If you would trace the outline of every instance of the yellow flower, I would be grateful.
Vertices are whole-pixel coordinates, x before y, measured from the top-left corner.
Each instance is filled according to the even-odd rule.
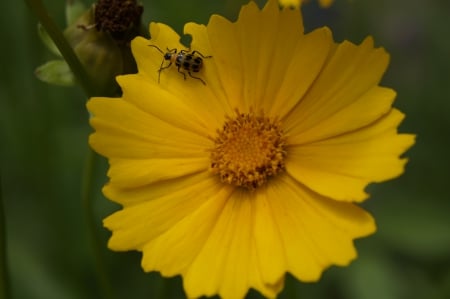
[[[307,0],[279,0],[280,5],[283,7],[291,7],[298,8],[303,2],[307,2]],[[324,8],[328,8],[329,7],[333,4],[334,0],[318,0],[320,6]]]
[[[179,36],[168,26],[158,23],[150,24],[151,40],[138,37],[131,43],[139,73],[116,78],[124,92],[122,98],[93,98],[87,103],[95,133],[90,138],[91,147],[110,160],[109,182],[103,189],[105,196],[124,207],[105,219],[104,224],[112,233],[108,246],[115,251],[139,250],[143,253],[142,266],[145,271],[159,271],[165,277],[181,275],[185,291],[190,298],[217,294],[226,299],[243,298],[251,287],[272,299],[282,290],[286,272],[305,282],[317,281],[325,269],[332,265],[346,266],[357,256],[352,240],[374,233],[374,218],[355,204],[369,197],[364,190],[368,184],[398,177],[403,171],[406,160],[398,157],[414,143],[414,135],[396,133],[404,115],[391,106],[395,97],[393,89],[377,86],[390,60],[384,49],[374,48],[372,38],[367,38],[359,46],[346,41],[336,45],[328,28],[321,28],[304,35],[300,10],[279,10],[277,1],[270,0],[261,11],[253,2],[242,8],[237,22],[233,23],[220,16],[212,16],[207,26],[191,23],[185,24],[185,33],[192,36],[191,51],[196,51],[195,56],[213,56],[203,59],[202,70],[190,74],[168,63],[157,48],[172,53],[186,49],[179,41]]]

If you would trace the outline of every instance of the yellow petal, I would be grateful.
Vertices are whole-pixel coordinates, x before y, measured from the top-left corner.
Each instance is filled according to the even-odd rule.
[[[259,190],[251,195],[256,198],[251,199],[253,208],[252,215],[254,225],[252,234],[254,239],[255,245],[256,256],[263,281],[268,282],[272,282],[279,280],[286,271],[287,263],[284,251],[285,251],[278,226],[278,215],[275,214],[271,206],[271,201],[280,200],[278,197],[269,196],[268,192],[265,187],[263,190]],[[270,184],[267,188],[273,188]]]
[[[278,63],[273,63],[269,72],[273,72],[274,76],[266,84],[267,88],[263,90],[269,96],[263,99],[268,107],[269,113],[279,117],[284,120],[287,114],[298,105],[299,105],[317,77],[321,75],[321,71],[333,46],[333,42],[331,34],[328,28],[321,28],[310,33],[301,38],[295,43],[290,45],[286,44],[283,49],[277,51],[277,56],[273,57],[273,61],[281,61],[285,60],[289,63],[286,66]],[[286,126],[289,129],[289,119]],[[278,81],[275,77],[279,77]]]
[[[243,298],[247,292],[249,288],[253,287],[268,297],[273,299],[283,286],[283,271],[277,270],[276,274],[262,272],[281,268],[272,261],[272,267],[266,264],[264,268],[260,268],[262,256],[266,257],[267,249],[259,255],[257,241],[261,245],[264,241],[255,239],[265,238],[264,231],[258,231],[258,235],[253,234],[254,217],[262,217],[255,212],[260,209],[254,207],[260,203],[254,201],[253,196],[245,190],[236,190],[226,201],[217,217],[210,234],[201,250],[192,262],[184,276],[184,286],[188,297],[210,296],[218,293],[223,299]],[[261,229],[262,219],[258,219],[257,229]],[[275,248],[278,244],[270,244],[271,248]]]
[[[326,8],[330,7],[333,4],[334,0],[319,0],[319,3],[321,7]]]
[[[214,53],[214,61],[219,72],[221,85],[225,91],[231,107],[246,111],[252,108],[268,111],[276,93],[285,76],[285,72],[289,65],[296,49],[297,42],[303,35],[302,19],[299,11],[289,10],[279,11],[276,1],[269,1],[261,12],[253,2],[243,7],[239,17],[239,22],[233,23],[219,16],[212,16],[207,27],[208,35],[211,48]]]
[[[90,122],[96,131],[90,138],[90,145],[98,152],[109,157],[135,159],[162,158],[199,157],[204,155],[206,148],[210,147],[211,141],[205,137],[200,136],[184,128],[158,118],[120,99],[94,98],[89,101],[87,105],[89,110],[93,115]],[[182,148],[178,145],[184,144]]]
[[[190,47],[191,51],[198,51],[205,56],[211,55],[213,57],[203,59],[204,64],[202,70],[197,74],[205,80],[207,89],[198,91],[185,86],[186,85],[175,87],[172,91],[178,94],[182,97],[187,97],[187,92],[192,92],[192,96],[189,96],[189,104],[197,111],[204,111],[203,115],[210,115],[211,118],[215,118],[215,121],[223,121],[223,115],[232,115],[234,107],[230,106],[227,96],[227,87],[221,84],[219,78],[219,74],[221,71],[217,66],[218,57],[216,55],[215,51],[211,48],[207,34],[207,29],[205,25],[196,24],[191,22],[186,24],[184,27],[184,33],[192,36],[192,41]],[[214,122],[208,122],[213,126]]]
[[[126,188],[132,188],[147,185],[153,183],[180,177],[204,171],[206,171],[209,167],[210,162],[208,157],[204,155],[200,157],[181,157],[181,154],[179,158],[153,159],[110,159],[110,167],[108,174],[111,183],[119,187]],[[166,171],[171,168],[170,172]]]
[[[350,132],[356,130],[372,123],[386,114],[391,110],[391,106],[396,94],[392,89],[374,86],[354,101],[328,117],[313,127],[302,131],[297,127],[290,130],[288,128],[286,133],[290,136],[289,143],[293,145],[305,144],[329,138]]]
[[[160,68],[168,66],[170,62],[164,59],[163,54],[173,49],[178,51],[190,49],[179,42],[180,36],[166,25],[159,23],[151,23],[150,27],[151,39],[137,38],[132,42],[132,49],[136,56],[140,76],[123,79],[119,76],[119,83],[124,87],[129,87],[127,96],[124,89],[124,98],[131,100],[137,105],[152,111],[158,115],[164,110],[176,109],[175,113],[187,116],[181,120],[188,123],[192,117],[204,125],[207,124],[215,130],[220,124],[224,117],[224,111],[232,111],[222,94],[211,88],[210,83],[217,81],[212,74],[214,67],[213,58],[203,58],[203,67],[199,73],[191,73],[196,77],[200,78],[207,84],[205,85],[200,81],[191,77],[186,71],[177,68],[174,63],[169,67],[159,72]],[[192,48],[191,51],[198,51],[205,56],[210,55],[211,50],[207,48]],[[150,45],[158,46],[162,53]],[[181,72],[185,73],[186,81],[183,76]],[[130,81],[136,83],[130,86]],[[136,97],[137,92],[140,96]]]
[[[209,121],[219,121],[205,117],[206,111],[196,110],[192,106],[188,98],[176,96],[173,92],[161,88],[155,83],[150,82],[146,76],[139,75],[118,76],[117,80],[123,91],[123,99],[149,114],[166,122],[174,126],[189,130],[203,136],[214,134],[215,128],[211,128]]]
[[[163,61],[164,63],[164,54],[163,54],[153,47],[151,45],[157,46],[163,53],[167,52],[167,49],[178,49],[180,50],[185,48],[179,41],[180,37],[172,28],[164,24],[151,22],[149,28],[152,39],[150,41],[142,37],[138,37],[133,40],[131,45],[134,58],[135,57],[138,68],[140,74],[146,77],[151,81],[157,83],[158,79],[158,71]]]
[[[304,2],[310,2],[307,0],[279,0],[280,5],[283,7],[295,8],[299,8],[302,4]],[[330,7],[333,4],[334,0],[318,0],[319,4],[322,8],[326,8]]]
[[[285,7],[295,8],[299,8],[302,2],[302,0],[279,0],[280,6]]]
[[[353,244],[353,239],[371,234],[376,230],[373,218],[366,212],[353,204],[337,202],[310,191],[286,176],[272,182],[268,191],[269,204],[274,217],[277,221],[277,227],[281,237],[288,271],[302,281],[316,281],[327,267],[333,264],[340,265],[346,265],[357,256]]]
[[[171,276],[186,273],[191,264],[202,249],[206,240],[208,239],[215,225],[216,220],[222,212],[223,207],[231,193],[232,189],[222,185],[221,189],[217,188],[208,190],[201,188],[197,188],[198,196],[200,201],[196,208],[172,225],[167,227],[162,233],[153,239],[148,241],[142,248],[143,255],[142,262],[142,266],[145,271],[159,271],[165,276]],[[148,230],[154,230],[156,227],[148,227]],[[169,218],[163,221],[171,221]],[[174,213],[175,217],[178,214]]]
[[[225,92],[225,97],[231,107],[239,107],[239,84],[235,84],[243,80],[243,75],[240,68],[241,61],[239,44],[237,42],[236,32],[232,23],[226,19],[217,15],[213,15],[210,19],[207,29],[212,53],[214,50],[213,62],[219,73],[218,83],[214,83],[216,88],[219,86],[221,91]],[[227,45],[227,47],[223,47],[223,45]]]
[[[414,135],[402,134],[397,134],[397,128],[404,115],[397,110],[392,110],[389,114],[375,123],[356,131],[331,138],[323,141],[297,146],[289,147],[286,163],[286,171],[297,180],[308,187],[321,194],[335,199],[347,201],[361,201],[369,197],[363,190],[370,182],[379,182],[393,178],[403,173],[406,160],[398,157],[414,143]]]
[[[249,288],[249,270],[251,266],[251,255],[252,251],[251,236],[251,206],[249,201],[245,200],[240,200],[237,196],[228,199],[216,221],[212,230],[202,249],[193,261],[184,278],[184,285],[186,292],[189,297],[199,297],[202,295],[210,296],[217,293],[224,299],[240,298],[244,297]],[[207,281],[204,277],[208,277]]]
[[[108,198],[124,205],[124,209],[117,212],[108,217],[104,221],[104,225],[114,233],[108,243],[108,245],[111,249],[118,250],[129,250],[134,249],[141,250],[149,242],[160,236],[185,218],[194,213],[204,204],[215,199],[214,195],[221,192],[220,191],[224,186],[218,183],[218,179],[205,172],[185,177],[179,180],[169,181],[164,184],[150,185],[139,188],[127,189],[117,188],[114,184],[109,184],[104,187],[104,193]]]
[[[300,134],[303,132],[312,131],[308,134],[313,135],[307,139],[320,140],[325,134],[330,135],[330,132],[321,131],[320,125],[324,122],[360,99],[370,90],[378,84],[387,66],[389,58],[388,54],[382,49],[374,49],[372,38],[367,38],[361,45],[357,46],[348,42],[344,42],[337,47],[327,62],[319,76],[308,92],[302,99],[300,103],[283,122],[286,129],[291,135]],[[390,101],[383,101],[385,106]],[[341,132],[337,131],[332,133],[338,134]],[[347,130],[355,129],[351,127]]]

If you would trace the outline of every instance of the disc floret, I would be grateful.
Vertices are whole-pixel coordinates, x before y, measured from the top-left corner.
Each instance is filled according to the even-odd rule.
[[[218,174],[222,181],[237,186],[241,186],[251,190],[261,186],[271,177],[276,175],[284,170],[284,160],[286,155],[284,134],[281,128],[281,124],[277,119],[270,118],[266,116],[262,112],[258,115],[252,111],[248,113],[243,113],[236,111],[235,117],[227,117],[221,130],[217,131],[216,138],[213,139],[215,145],[211,152],[211,169],[213,173]]]

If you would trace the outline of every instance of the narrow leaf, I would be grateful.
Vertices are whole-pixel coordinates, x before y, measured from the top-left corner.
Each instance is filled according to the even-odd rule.
[[[52,60],[39,67],[35,70],[35,74],[37,78],[44,82],[51,84],[63,86],[71,86],[75,85],[75,78],[67,63],[62,60]]]
[[[39,22],[38,24],[38,34],[41,40],[44,44],[51,52],[59,57],[61,57],[61,53],[60,52],[53,41],[50,37],[47,32],[44,28]]]

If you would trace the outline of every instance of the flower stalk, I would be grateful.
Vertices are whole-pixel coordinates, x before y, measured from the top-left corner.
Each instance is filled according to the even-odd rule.
[[[91,79],[80,61],[66,39],[63,34],[51,17],[50,17],[41,0],[25,0],[30,9],[34,12],[39,21],[55,44],[71,69],[80,85],[88,97],[96,95],[101,95],[101,91],[95,86],[95,81]]]
[[[94,215],[92,206],[93,200],[94,189],[95,169],[98,167],[99,157],[95,152],[89,149],[84,171],[81,193],[82,202],[86,217],[87,224],[90,232],[89,239],[94,257],[96,274],[103,292],[103,297],[114,299],[115,296],[107,274],[106,267],[102,252],[103,247],[100,241],[100,238],[96,229],[95,215]]]
[[[109,95],[110,93],[89,76],[88,73],[61,31],[49,15],[41,0],[24,0],[32,11],[33,11],[69,66],[79,84],[87,97],[99,95]],[[96,223],[92,207],[93,199],[93,183],[95,176],[93,175],[95,170],[98,165],[98,155],[89,149],[87,160],[84,172],[81,194],[82,204],[86,215],[90,242],[94,256],[96,273],[98,277],[102,292],[103,298],[115,298],[114,292],[108,277],[106,268],[102,252],[102,245],[99,241],[98,235],[96,229]],[[2,291],[4,286],[0,286]]]
[[[0,176],[0,299],[5,299],[9,298],[9,280],[7,262],[7,252],[6,248],[7,244],[6,237],[6,223],[4,207],[3,196],[2,184],[1,175]]]

